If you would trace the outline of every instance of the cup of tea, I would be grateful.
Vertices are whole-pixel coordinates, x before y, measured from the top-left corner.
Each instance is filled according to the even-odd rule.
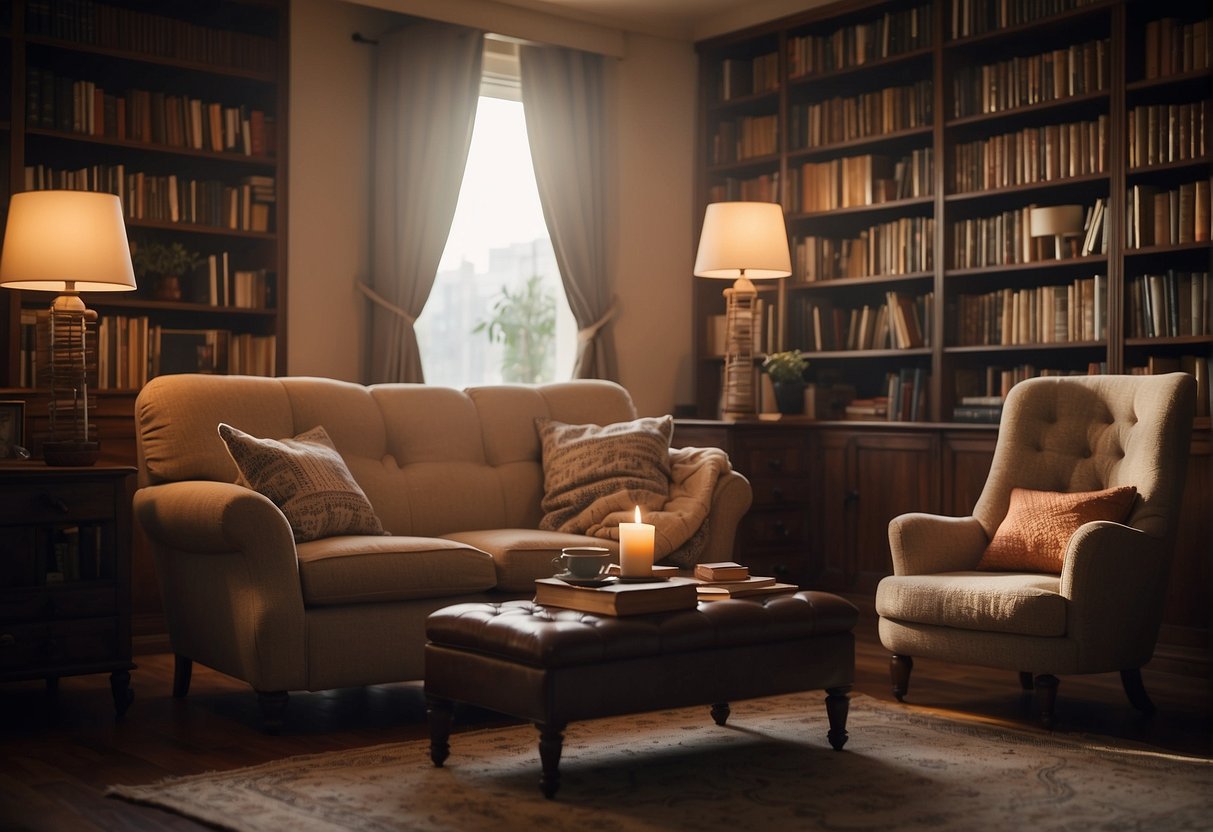
[[[569,547],[563,549],[559,558],[553,561],[554,565],[562,568],[569,576],[579,579],[594,579],[605,574],[610,564],[610,550],[604,547]]]

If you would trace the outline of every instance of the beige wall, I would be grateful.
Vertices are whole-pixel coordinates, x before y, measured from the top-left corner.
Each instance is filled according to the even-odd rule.
[[[363,302],[353,287],[356,276],[365,274],[368,255],[367,230],[370,74],[373,48],[351,42],[352,31],[375,34],[390,26],[391,14],[335,0],[296,0],[292,4],[289,229],[289,371],[295,375],[318,375],[360,381]],[[644,414],[668,413],[676,403],[691,401],[690,342],[690,277],[693,255],[692,224],[692,153],[696,59],[691,44],[628,33],[623,36],[624,58],[609,58],[615,130],[613,134],[616,206],[611,238],[619,309],[615,322],[621,382],[630,389]],[[393,7],[406,12],[411,0],[393,0]]]

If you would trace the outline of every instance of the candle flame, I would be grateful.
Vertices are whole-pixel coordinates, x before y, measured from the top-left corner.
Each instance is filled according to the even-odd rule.
[[[640,510],[638,505],[635,506],[635,511],[634,515],[636,523],[642,523]]]

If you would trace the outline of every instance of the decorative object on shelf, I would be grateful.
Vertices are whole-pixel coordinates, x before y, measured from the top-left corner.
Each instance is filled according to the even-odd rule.
[[[1084,213],[1082,205],[1060,205],[1045,207],[1034,207],[1030,209],[1029,220],[1031,237],[1053,237],[1055,242],[1055,259],[1063,259],[1071,255],[1066,241],[1071,238],[1077,239],[1083,231]]]
[[[757,296],[752,279],[783,278],[791,275],[790,252],[782,208],[778,203],[756,202],[719,202],[707,205],[694,270],[695,276],[735,280],[733,287],[723,290],[726,301],[726,345],[724,365],[723,419],[730,420],[754,416],[756,408],[753,341],[755,303]]]
[[[798,349],[782,352],[770,353],[763,362],[762,369],[771,379],[779,412],[786,415],[800,414],[804,412],[805,399],[804,394],[806,383],[803,375],[809,364]]]
[[[80,291],[132,291],[136,286],[120,200],[116,195],[82,191],[34,191],[15,194],[11,199],[3,250],[0,256],[0,286],[13,289],[59,292],[48,310],[39,316],[38,369],[50,393],[48,438],[42,443],[43,458],[50,465],[92,465],[99,456],[99,444],[89,417],[88,381],[95,359],[89,330],[96,320],[96,312],[87,309],[79,295]]]
[[[202,262],[200,254],[186,249],[179,241],[167,244],[155,240],[135,241],[132,250],[132,260],[135,274],[140,281],[151,280],[154,297],[159,300],[172,301],[182,301],[182,279]]]

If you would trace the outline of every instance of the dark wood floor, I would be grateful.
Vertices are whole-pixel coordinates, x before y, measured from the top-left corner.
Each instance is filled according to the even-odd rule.
[[[246,685],[197,665],[188,699],[171,698],[172,656],[160,654],[136,656],[139,668],[132,675],[136,698],[125,720],[115,723],[106,676],[64,679],[54,700],[40,683],[0,685],[0,829],[69,832],[82,830],[203,830],[208,828],[165,812],[102,797],[106,785],[117,783],[146,783],[165,777],[246,766],[292,755],[421,738],[426,735],[422,689],[414,683],[291,696],[283,735],[272,737],[260,732],[255,698]],[[1136,714],[1124,697],[1117,674],[1063,678],[1059,692],[1058,731],[1092,733],[1135,740],[1180,753],[1213,758],[1213,687],[1208,680],[1154,671],[1147,667],[1143,678],[1159,712],[1149,719]],[[907,705],[978,716],[1000,723],[1034,727],[1029,696],[1021,692],[1016,674],[919,660],[914,669]],[[891,702],[886,653],[878,642],[871,610],[866,608],[858,631],[856,692]],[[460,730],[504,723],[491,713],[461,712]]]

